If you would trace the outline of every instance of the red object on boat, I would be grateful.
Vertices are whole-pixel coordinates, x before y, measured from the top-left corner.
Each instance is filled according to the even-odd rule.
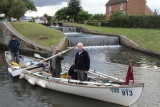
[[[134,84],[134,79],[133,68],[132,64],[129,64],[128,71],[126,77],[125,83],[123,84],[128,85],[129,85],[130,80],[132,80]]]

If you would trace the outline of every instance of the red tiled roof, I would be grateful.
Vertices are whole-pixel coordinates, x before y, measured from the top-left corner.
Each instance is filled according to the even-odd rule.
[[[127,2],[127,0],[109,0],[107,4],[105,5],[108,6],[118,4],[122,3],[123,2]]]

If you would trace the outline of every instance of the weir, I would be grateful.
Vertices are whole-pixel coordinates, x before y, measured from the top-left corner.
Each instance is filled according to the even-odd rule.
[[[120,38],[116,36],[99,35],[95,35],[91,34],[82,33],[80,28],[72,27],[67,27],[55,26],[51,26],[49,27],[60,31],[63,32],[69,41],[68,44],[69,47],[75,46],[78,42],[82,42],[85,46],[99,46],[114,45],[120,45]]]
[[[49,27],[60,31],[65,33],[68,32],[80,32],[81,30],[75,27],[68,27],[56,26],[51,26]]]
[[[85,46],[99,46],[114,45],[118,45],[120,44],[119,37],[104,36],[98,35],[94,35],[82,33],[75,33],[71,32],[73,33],[65,33],[65,34],[69,41],[69,44],[68,44],[70,47],[75,46],[78,42],[82,42]]]

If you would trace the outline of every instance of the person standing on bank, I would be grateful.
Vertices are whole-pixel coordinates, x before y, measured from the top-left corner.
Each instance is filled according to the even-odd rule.
[[[20,43],[16,38],[14,35],[11,40],[9,42],[8,47],[10,51],[12,56],[12,60],[16,62],[17,63],[19,63],[19,53],[20,47]]]
[[[50,71],[53,77],[61,78],[60,77],[60,75],[62,71],[61,64],[62,60],[64,59],[63,56],[60,55],[50,60]],[[53,55],[55,55],[59,53],[61,51],[59,50],[57,48],[53,50]]]
[[[90,68],[90,58],[88,53],[84,48],[83,43],[78,43],[77,45],[78,51],[75,56],[75,69],[74,67],[75,71],[76,73],[77,71],[77,79],[81,81],[87,81],[88,80],[88,76],[87,75],[88,71]]]

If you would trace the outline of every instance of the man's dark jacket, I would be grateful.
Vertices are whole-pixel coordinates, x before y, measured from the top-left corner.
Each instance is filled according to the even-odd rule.
[[[75,58],[75,69],[81,70],[88,71],[90,67],[90,59],[89,55],[87,51],[83,50],[83,51],[80,55],[79,52],[76,53]]]
[[[20,44],[18,40],[10,40],[9,45],[8,46],[11,52],[18,52],[19,50]]]
[[[52,74],[53,77],[59,77],[61,72],[62,72],[61,66],[61,62],[64,58],[61,56],[57,56],[57,57],[50,60],[50,70]]]

